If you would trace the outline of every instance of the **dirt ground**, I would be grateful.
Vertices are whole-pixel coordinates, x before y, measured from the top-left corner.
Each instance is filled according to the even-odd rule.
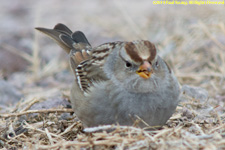
[[[225,12],[224,5],[153,5],[153,1],[146,0],[138,1],[132,0],[114,1],[92,0],[69,0],[65,1],[55,0],[41,0],[37,1],[25,0],[4,1],[0,5],[0,134],[0,148],[9,149],[117,149],[225,149]],[[168,62],[178,79],[182,89],[181,101],[175,113],[165,126],[153,130],[141,129],[134,126],[130,127],[115,125],[84,129],[82,124],[72,112],[69,99],[69,94],[71,83],[74,79],[72,73],[69,68],[68,57],[64,51],[50,39],[33,28],[38,27],[53,28],[58,23],[66,24],[73,31],[79,30],[84,32],[94,47],[106,42],[119,41],[128,41],[145,39],[155,43],[160,55]]]

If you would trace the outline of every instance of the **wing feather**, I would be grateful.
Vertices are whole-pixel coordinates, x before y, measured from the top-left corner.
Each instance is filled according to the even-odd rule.
[[[106,60],[108,55],[112,52],[115,47],[115,45],[118,45],[118,42],[115,42],[111,43],[106,43],[95,48],[91,51],[91,55],[90,59],[83,61],[79,64],[75,70],[75,74],[77,75],[77,82],[80,88],[84,93],[88,92],[90,87],[93,86],[93,83],[98,82],[109,80],[105,73],[104,74],[103,66]]]
[[[53,39],[68,53],[69,53],[71,70],[72,69],[73,70],[76,80],[81,90],[85,93],[87,93],[94,82],[99,82],[104,81],[109,79],[107,77],[103,70],[103,67],[105,63],[107,57],[112,51],[115,47],[117,45],[122,42],[118,42],[106,43],[94,48],[92,48],[86,37],[83,32],[79,31],[77,31],[73,33],[68,27],[63,24],[58,23],[53,29],[39,28],[35,28],[38,30],[44,33]]]

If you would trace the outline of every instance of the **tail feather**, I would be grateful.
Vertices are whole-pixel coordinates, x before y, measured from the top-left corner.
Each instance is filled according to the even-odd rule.
[[[63,24],[58,23],[54,28],[55,29],[50,29],[38,27],[36,29],[43,33],[47,35],[51,38],[56,41],[58,45],[62,47],[68,54],[70,53],[71,49],[74,49],[79,51],[81,49],[76,49],[75,44],[83,43],[81,44],[84,45],[88,47],[92,47],[91,46],[83,32],[79,31],[77,31],[73,33],[68,27]]]
[[[89,45],[90,46],[91,46],[83,32],[79,31],[77,31],[73,33],[68,27],[63,24],[60,23],[58,24],[53,28],[56,30],[69,36],[77,43],[85,43]]]
[[[77,43],[69,36],[62,34],[60,34],[59,37],[61,40],[61,42],[71,49],[73,49],[75,44]]]
[[[83,32],[79,31],[77,31],[73,33],[68,27],[63,24],[58,23],[53,29],[40,28],[42,27],[35,28],[38,30],[43,33],[47,35],[51,38],[56,41],[56,43],[64,49],[70,56],[70,61],[72,70],[74,71],[76,68],[81,62],[86,60],[90,58],[90,54],[91,46]]]
[[[77,32],[72,33],[72,35],[71,35],[73,40],[77,42],[78,43],[85,43],[89,45],[90,46],[91,46],[83,32],[79,31],[75,31]]]
[[[41,32],[47,35],[51,38],[56,41],[57,44],[61,47],[68,53],[70,53],[71,47],[67,45],[64,44],[60,38],[60,35],[64,33],[61,32],[53,29],[49,29],[43,28],[37,27],[39,28],[34,28]]]
[[[54,29],[65,33],[66,34],[70,36],[72,33],[72,31],[66,26],[64,24],[58,23],[59,24],[55,25]]]

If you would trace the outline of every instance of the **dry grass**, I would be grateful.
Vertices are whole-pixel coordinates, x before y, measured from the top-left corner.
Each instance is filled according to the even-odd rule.
[[[113,4],[120,15],[114,18],[111,8],[109,12],[112,16],[111,20],[107,22],[105,20],[108,16],[103,14],[102,18],[96,17],[93,19],[89,16],[84,17],[86,20],[86,24],[91,24],[101,29],[98,36],[109,38],[117,37],[124,40],[143,39],[149,39],[156,43],[161,55],[169,63],[182,85],[187,84],[205,88],[208,92],[210,96],[206,99],[199,99],[183,93],[183,100],[178,107],[176,112],[164,127],[159,128],[143,129],[135,127],[123,126],[115,125],[101,126],[94,128],[85,128],[76,118],[72,116],[66,120],[61,118],[61,113],[71,113],[71,109],[60,108],[45,110],[29,110],[30,106],[45,100],[50,96],[56,93],[63,93],[68,96],[69,87],[68,86],[65,93],[58,87],[47,89],[42,89],[36,92],[39,87],[35,87],[29,92],[25,91],[30,87],[24,87],[25,98],[16,105],[12,107],[10,113],[0,114],[0,145],[6,149],[14,148],[23,149],[78,149],[82,148],[86,149],[225,149],[225,60],[225,15],[224,10],[213,6],[185,7],[177,7],[165,10],[159,7],[155,10],[149,11],[143,5],[144,17],[140,17],[133,12],[131,8],[124,9],[126,3],[122,3],[114,0]],[[31,55],[24,53],[19,54],[30,62],[30,71],[26,72],[29,83],[38,81],[55,74],[66,68],[65,63],[59,63],[59,58],[53,58],[46,64],[41,63],[40,49],[45,48],[40,46],[35,33],[33,52]],[[130,5],[134,6],[137,4],[137,14],[142,11],[141,5],[132,1]],[[15,49],[5,44],[6,49],[13,52]],[[38,113],[37,117],[32,117],[30,113]],[[21,116],[26,117],[26,121],[21,121]],[[101,42],[93,37],[91,41]]]

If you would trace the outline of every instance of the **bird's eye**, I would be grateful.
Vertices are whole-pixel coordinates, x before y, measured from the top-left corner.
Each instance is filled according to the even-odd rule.
[[[156,61],[155,66],[158,67],[159,66],[158,61]]]
[[[132,67],[132,64],[126,61],[126,67],[128,68]]]

